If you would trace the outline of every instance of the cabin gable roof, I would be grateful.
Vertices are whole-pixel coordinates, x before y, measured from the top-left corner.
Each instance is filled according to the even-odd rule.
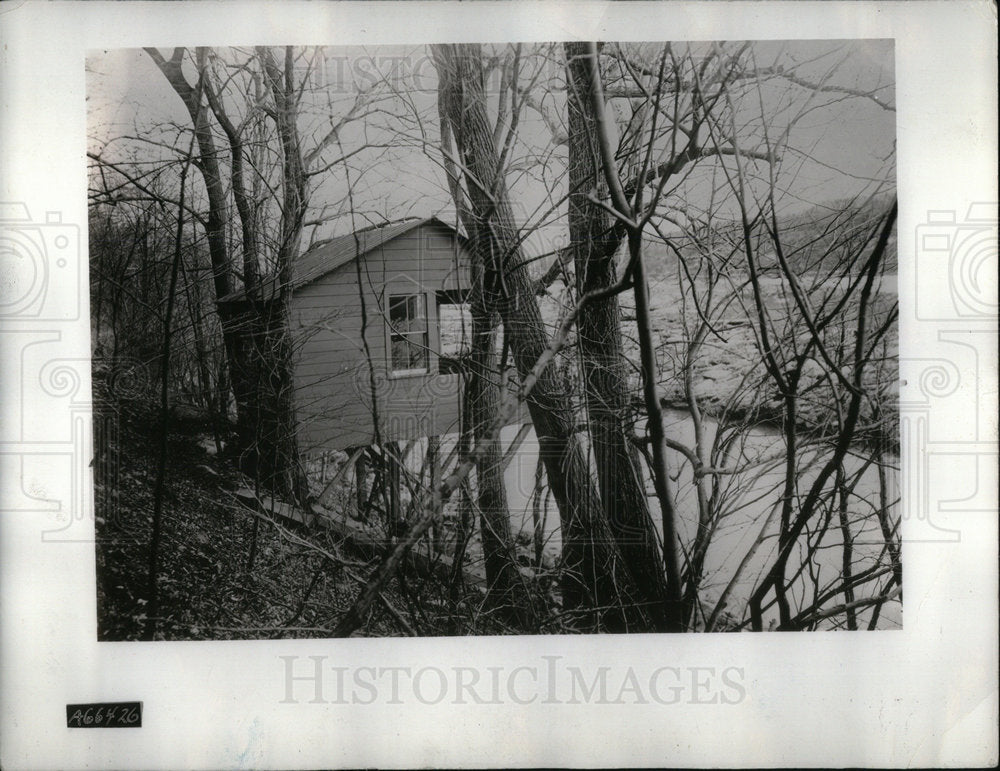
[[[446,229],[464,245],[467,239],[454,228],[434,215],[427,218],[412,218],[367,228],[322,242],[299,256],[296,262],[293,283],[293,292],[329,274],[391,241],[419,227],[434,224]],[[219,304],[241,303],[249,299],[244,288],[218,299]],[[262,299],[271,300],[277,291],[277,278],[270,278],[262,282]]]

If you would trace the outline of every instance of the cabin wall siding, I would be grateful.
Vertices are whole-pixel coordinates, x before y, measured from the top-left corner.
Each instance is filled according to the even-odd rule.
[[[361,256],[358,266],[353,261],[295,291],[291,303],[291,330],[296,344],[295,367],[296,407],[302,449],[307,452],[346,448],[375,441],[370,368],[362,339],[361,301],[358,283],[359,266],[367,321],[364,334],[373,364],[380,438],[384,441],[455,432],[459,429],[461,376],[437,374],[440,339],[434,294],[438,291],[467,288],[468,253],[447,229],[430,223],[417,228]],[[424,293],[428,315],[430,374],[394,377],[389,374],[387,313],[388,295]]]

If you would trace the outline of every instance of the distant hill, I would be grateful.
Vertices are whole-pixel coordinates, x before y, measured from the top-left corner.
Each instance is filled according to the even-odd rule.
[[[806,212],[785,218],[780,224],[783,249],[792,266],[801,271],[823,270],[831,273],[842,267],[846,259],[859,254],[866,259],[877,239],[885,216],[891,204],[891,199],[883,197],[859,204],[843,201],[814,207]],[[885,257],[885,272],[897,272],[896,240],[894,232]]]
[[[877,239],[880,225],[891,203],[891,198],[885,196],[859,203],[838,201],[813,206],[807,210],[782,217],[779,221],[780,240],[785,257],[797,274],[816,273],[835,276],[847,269],[853,272],[860,268]],[[737,221],[715,223],[712,228],[695,233],[676,235],[668,246],[659,236],[648,237],[645,245],[651,280],[676,274],[677,251],[684,255],[713,254],[718,264],[727,263],[738,270],[745,262],[742,227]],[[763,274],[778,270],[778,262],[771,237],[763,223],[755,225],[752,243],[758,254],[757,265]],[[885,259],[884,272],[895,273],[897,269],[896,231],[891,236]]]

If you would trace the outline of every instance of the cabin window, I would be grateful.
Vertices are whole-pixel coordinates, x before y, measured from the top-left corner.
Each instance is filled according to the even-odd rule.
[[[436,298],[440,337],[440,350],[438,360],[440,374],[457,374],[461,369],[464,361],[471,351],[470,343],[472,331],[471,309],[464,292],[452,291],[437,291]]]
[[[393,374],[409,374],[426,373],[429,369],[429,335],[425,296],[421,294],[409,294],[389,296],[390,358],[391,370]]]

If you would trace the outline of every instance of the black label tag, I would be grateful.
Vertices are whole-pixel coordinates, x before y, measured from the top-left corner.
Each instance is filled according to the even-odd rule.
[[[66,705],[67,728],[98,728],[141,727],[142,721],[142,702],[110,702],[105,703],[71,704]]]

